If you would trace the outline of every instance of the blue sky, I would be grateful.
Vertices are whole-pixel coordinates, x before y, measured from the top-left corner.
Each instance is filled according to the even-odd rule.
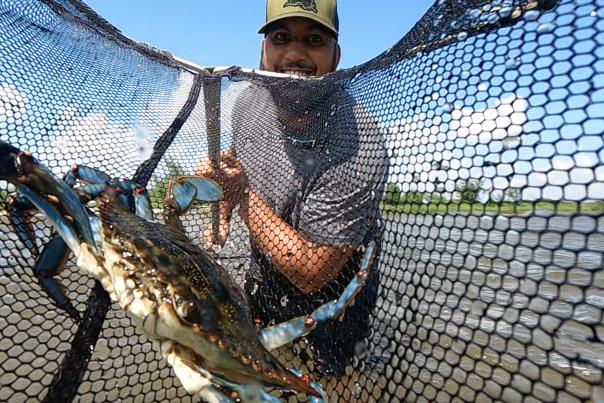
[[[402,81],[414,76],[423,87],[413,95],[422,106],[421,113],[405,104],[384,113],[385,102],[391,104],[411,94],[406,90],[391,94],[393,74],[362,74],[350,91],[368,86],[380,96],[363,106],[376,117],[387,132],[392,161],[391,180],[403,184],[403,190],[435,191],[435,182],[445,183],[444,191],[453,192],[458,179],[487,177],[487,187],[501,191],[511,187],[522,187],[525,201],[542,198],[575,200],[604,198],[602,179],[604,108],[604,78],[598,62],[604,46],[593,44],[593,26],[602,22],[599,11],[588,7],[575,10],[573,0],[567,0],[553,13],[527,13],[519,23],[488,35],[460,36],[458,42],[392,65],[389,73],[403,72]],[[103,44],[104,39],[75,29],[66,33],[66,38],[88,38],[63,47],[37,47],[36,57],[32,57],[26,20],[7,12],[6,46],[0,48],[0,58],[29,60],[28,66],[8,64],[0,86],[0,137],[13,141],[29,129],[16,121],[37,121],[32,131],[43,137],[30,151],[43,151],[42,160],[60,160],[63,165],[54,167],[60,172],[77,162],[102,167],[114,157],[115,144],[131,153],[121,158],[128,163],[111,167],[115,176],[129,176],[158,137],[174,119],[190,89],[192,76],[151,64],[141,70],[141,53],[128,52],[117,59],[114,47]],[[254,33],[263,20],[263,0],[257,0],[259,5],[228,14],[226,9],[208,6],[204,12],[177,0],[164,9],[159,2],[96,0],[89,4],[127,35],[204,66],[226,65],[257,66],[260,37]],[[411,10],[383,6],[378,11],[341,8],[342,24],[343,68],[367,61],[395,43],[425,12],[416,7],[417,16],[409,17]],[[67,60],[74,69],[59,80],[39,80],[40,75],[57,76],[57,63]],[[182,128],[182,136],[197,136],[204,126],[201,117]],[[84,146],[93,151],[86,161],[77,160]],[[186,166],[195,167],[199,153],[184,153],[190,156]],[[448,161],[449,168],[434,168],[429,161]],[[413,151],[416,141],[434,148]],[[469,57],[486,47],[483,66],[480,57]],[[561,17],[574,12],[572,36],[568,19]],[[393,26],[401,27],[404,16],[408,18],[404,29],[389,31]],[[51,27],[56,22],[50,18],[38,21]],[[87,88],[86,95],[65,88]],[[196,140],[190,142],[199,150],[207,149]],[[480,18],[494,15],[490,7]],[[362,32],[356,28],[359,21],[364,21]],[[135,76],[150,84],[141,86]],[[94,62],[94,74],[90,74],[89,64]],[[36,104],[46,107],[41,115]],[[57,103],[56,93],[64,94]],[[98,91],[115,87],[116,91]]]
[[[245,67],[257,67],[261,37],[256,31],[264,22],[265,0],[233,0],[229,1],[185,0],[160,1],[154,0],[84,0],[90,7],[129,37],[170,52],[177,56],[203,66],[234,65]],[[433,0],[416,0],[412,1],[396,0],[343,0],[339,2],[340,26],[340,43],[343,52],[340,68],[350,67],[368,61],[393,45],[420,19],[434,2]]]

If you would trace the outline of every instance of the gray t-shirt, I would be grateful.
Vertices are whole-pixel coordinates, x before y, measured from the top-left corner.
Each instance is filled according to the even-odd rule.
[[[321,244],[358,247],[380,236],[379,204],[383,191],[388,162],[384,140],[375,120],[340,87],[333,88],[320,99],[313,99],[305,105],[289,96],[288,108],[280,108],[268,89],[252,85],[243,91],[233,110],[234,148],[250,184],[276,213],[306,239]],[[302,293],[273,267],[269,257],[252,246],[252,262],[246,277],[245,289],[250,301],[254,315],[265,324],[278,323],[296,316],[306,314],[326,302],[337,299],[358,269],[362,253],[355,253],[337,278],[316,293],[308,295]],[[378,277],[376,272],[357,298],[357,302],[347,313],[345,321],[312,333],[309,339],[322,338],[322,342],[317,341],[317,349],[327,356],[326,360],[346,361],[353,354],[349,348],[366,333],[370,313],[376,298]],[[352,341],[344,342],[332,340],[343,325]],[[324,352],[328,348],[333,349],[333,343],[343,345],[340,353],[331,354]]]
[[[278,116],[278,109],[268,90],[260,87],[246,88],[238,104],[248,109],[243,114],[237,106],[233,126],[235,134],[235,150],[243,166],[249,182],[278,215],[295,228],[307,239],[320,244],[357,247],[363,243],[370,228],[377,218],[387,161],[384,141],[374,120],[342,90],[332,95],[321,105],[313,105],[314,109],[307,112],[313,116],[287,116],[292,123],[282,123]],[[303,129],[299,130],[293,128],[298,118]]]

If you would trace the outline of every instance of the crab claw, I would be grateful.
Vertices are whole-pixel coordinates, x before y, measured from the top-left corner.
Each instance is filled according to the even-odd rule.
[[[83,165],[76,165],[69,170],[65,175],[63,179],[65,184],[71,187],[79,180],[84,182],[96,184],[100,184],[111,181],[111,177],[105,173],[96,169]]]
[[[0,179],[13,183],[20,193],[10,207],[11,219],[20,238],[26,245],[30,244],[33,254],[38,255],[33,238],[34,234],[28,223],[21,221],[25,217],[23,212],[34,207],[44,214],[52,224],[61,237],[53,237],[39,255],[33,269],[42,287],[56,304],[70,314],[78,322],[80,318],[79,314],[66,297],[61,286],[51,278],[63,268],[70,249],[78,257],[82,246],[80,239],[94,247],[95,243],[91,227],[86,212],[77,195],[66,185],[41,164],[28,152],[22,151],[5,142],[0,141]]]
[[[56,178],[54,174],[36,160],[29,152],[20,150],[6,142],[0,141],[0,178],[12,183],[39,209],[43,210],[39,204],[43,204],[48,208],[55,209],[46,199],[50,197],[61,201],[62,214],[73,218],[75,227],[86,243],[94,244],[92,230],[88,221],[87,214],[77,195],[62,181]],[[32,200],[31,194],[35,194],[36,201]]]
[[[163,214],[164,220],[171,227],[183,232],[184,230],[178,216],[183,214],[190,208],[194,201],[211,202],[223,200],[223,193],[221,187],[211,179],[195,176],[181,176],[171,180],[168,185],[168,197],[165,201]]]
[[[194,176],[181,176],[170,182],[169,192],[176,203],[178,209],[178,213],[181,214],[187,211],[195,200],[207,202],[219,201],[223,198],[223,194],[222,190],[218,184],[212,180],[205,178]]]

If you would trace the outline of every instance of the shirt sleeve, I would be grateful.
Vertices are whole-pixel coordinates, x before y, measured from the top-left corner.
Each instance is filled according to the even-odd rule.
[[[354,121],[347,119],[339,124],[335,134],[327,143],[324,151],[325,167],[315,179],[310,187],[301,209],[301,225],[300,230],[306,238],[320,244],[357,247],[364,243],[368,234],[375,226],[375,222],[379,214],[379,205],[382,197],[387,166],[387,155],[381,130],[376,122],[360,106],[354,106]]]

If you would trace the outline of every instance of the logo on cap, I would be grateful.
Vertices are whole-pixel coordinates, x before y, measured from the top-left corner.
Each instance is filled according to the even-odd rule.
[[[284,8],[290,6],[297,6],[307,11],[312,11],[310,12],[318,13],[318,11],[315,0],[286,0],[285,5],[284,3]]]

